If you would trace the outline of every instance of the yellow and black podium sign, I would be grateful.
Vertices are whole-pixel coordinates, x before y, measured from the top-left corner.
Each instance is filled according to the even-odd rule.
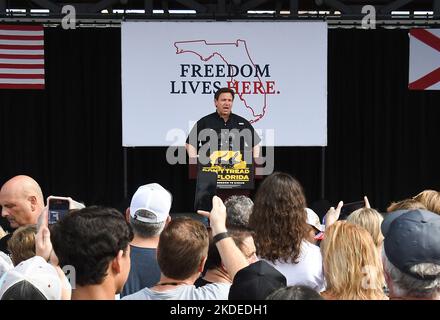
[[[248,163],[243,160],[243,156],[240,151],[222,150],[216,150],[210,156],[210,162],[205,165],[200,164],[199,170],[206,172],[217,172],[217,188],[222,189],[254,189],[254,170],[252,162]]]

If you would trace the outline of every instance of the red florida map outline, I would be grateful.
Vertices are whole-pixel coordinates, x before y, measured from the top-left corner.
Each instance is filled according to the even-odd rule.
[[[247,57],[254,68],[256,65],[252,59],[247,46],[246,40],[238,39],[234,42],[214,42],[210,43],[205,40],[196,40],[178,41],[174,42],[174,46],[176,49],[176,54],[191,53],[199,57],[202,61],[206,62],[213,58],[213,57],[217,56],[228,65],[230,64],[223,56],[220,52],[215,51],[207,56],[203,56],[197,52],[190,50],[186,50],[179,48],[178,44],[196,43],[200,43],[209,46],[230,45],[234,46],[239,47],[241,43],[244,47]],[[242,93],[237,93],[240,99],[244,104],[246,108],[250,110],[254,118],[249,120],[250,123],[254,123],[262,119],[266,113],[267,105],[267,91],[262,87],[264,96],[263,101],[263,106],[261,113],[256,113],[254,109],[247,102]],[[234,84],[237,80],[234,77],[230,77],[230,82]],[[257,76],[258,81],[262,84],[261,78]]]

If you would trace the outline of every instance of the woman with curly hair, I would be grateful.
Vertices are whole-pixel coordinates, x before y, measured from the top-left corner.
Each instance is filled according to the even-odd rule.
[[[254,239],[257,250],[257,255],[271,264],[287,278],[287,285],[306,285],[319,292],[325,290],[325,285],[322,267],[322,259],[319,247],[307,241],[308,225],[307,227],[306,201],[301,184],[289,174],[279,172],[275,172],[263,181],[256,194],[253,211],[248,222],[255,233]]]
[[[388,299],[383,290],[385,281],[380,257],[370,233],[361,226],[344,221],[337,221],[326,229],[326,234],[324,239],[321,243],[321,249],[324,267],[324,272],[327,286],[326,291],[321,294],[327,300],[381,300]]]

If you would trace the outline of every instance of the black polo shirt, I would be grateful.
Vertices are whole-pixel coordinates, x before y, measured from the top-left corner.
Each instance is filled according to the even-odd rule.
[[[216,112],[215,112],[200,119],[192,129],[185,142],[192,145],[198,150],[202,146],[208,143],[218,150],[241,150],[239,151],[251,150],[253,146],[257,145],[261,140],[251,124],[251,123],[242,117],[232,113],[230,115],[228,121],[225,122],[223,118]]]

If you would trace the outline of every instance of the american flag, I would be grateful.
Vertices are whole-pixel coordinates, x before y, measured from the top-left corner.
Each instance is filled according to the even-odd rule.
[[[44,89],[45,85],[44,58],[44,27],[41,25],[4,25],[0,24],[0,89]]]

